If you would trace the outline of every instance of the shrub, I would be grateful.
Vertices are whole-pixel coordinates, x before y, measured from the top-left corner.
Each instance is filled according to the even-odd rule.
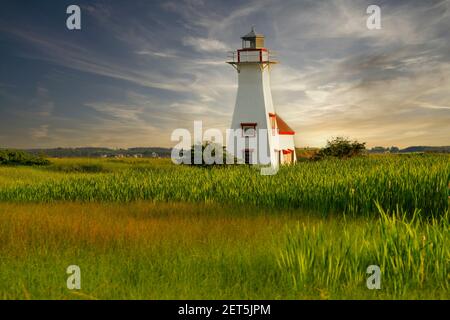
[[[210,153],[212,158],[215,158],[217,149],[218,150],[220,150],[220,155],[218,156],[222,158],[222,161],[222,165],[227,163],[227,158],[229,157],[234,158],[233,163],[237,161],[234,157],[226,152],[226,148],[225,147],[215,143],[207,141],[201,145],[202,159],[202,163],[200,164],[193,163],[195,162],[195,152],[196,148],[200,149],[200,148],[199,144],[195,145],[192,145],[190,151],[190,159],[189,164],[191,165],[204,166],[213,166],[211,165],[206,164],[204,156],[206,148],[210,148],[211,152]],[[212,165],[216,166],[221,164],[217,164],[215,163]],[[189,152],[188,149],[187,152]]]
[[[42,156],[35,156],[27,152],[18,150],[2,149],[4,150],[0,150],[0,164],[13,165],[46,165],[50,164],[50,161],[46,159]]]
[[[342,137],[338,137],[328,141],[326,147],[320,150],[317,154],[315,159],[320,159],[326,157],[349,158],[362,154],[365,149],[365,142],[361,143],[355,140],[353,141]]]

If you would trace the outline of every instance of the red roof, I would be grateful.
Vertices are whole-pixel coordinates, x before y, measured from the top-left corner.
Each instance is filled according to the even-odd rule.
[[[277,118],[276,119],[277,126],[279,130],[278,134],[279,133],[281,135],[294,135],[295,133],[295,131],[291,128],[289,126],[279,115],[270,113],[269,112],[269,116]]]

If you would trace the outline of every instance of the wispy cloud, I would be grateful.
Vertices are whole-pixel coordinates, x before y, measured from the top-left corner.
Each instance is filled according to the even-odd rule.
[[[8,30],[9,33],[22,39],[33,45],[36,50],[36,54],[26,53],[22,53],[21,56],[32,59],[50,62],[64,67],[107,77],[128,81],[141,86],[172,91],[185,91],[188,81],[183,79],[169,78],[163,74],[155,71],[147,73],[137,68],[130,67],[123,63],[116,63],[112,62],[110,57],[103,52],[100,53],[82,46],[71,43],[64,40],[52,38],[33,31]]]
[[[175,58],[178,56],[172,53],[162,52],[161,52],[145,50],[140,50],[142,51],[136,51],[135,53],[139,55],[147,55],[156,57],[167,58]]]
[[[49,125],[42,125],[36,128],[32,128],[31,127],[30,132],[32,139],[37,140],[48,138]]]
[[[227,45],[220,41],[215,39],[206,38],[192,37],[187,37],[183,39],[183,43],[184,45],[193,47],[193,49],[197,51],[216,52],[223,52],[228,50],[229,48]]]
[[[0,33],[12,46],[1,53],[3,61],[7,61],[6,51],[29,64],[22,72],[34,70],[33,81],[26,90],[4,77],[0,78],[0,98],[4,101],[0,106],[0,143],[9,143],[18,132],[3,119],[12,119],[35,139],[58,145],[83,145],[133,146],[138,142],[170,146],[170,132],[177,127],[191,128],[193,120],[204,120],[205,126],[224,129],[230,124],[237,88],[237,76],[234,70],[225,64],[226,52],[240,45],[239,37],[253,25],[267,36],[266,45],[277,52],[281,64],[274,67],[271,74],[274,102],[277,109],[297,132],[297,145],[323,145],[330,136],[343,135],[365,140],[370,145],[449,144],[450,120],[449,104],[450,98],[450,1],[427,0],[413,3],[382,0],[382,30],[366,29],[366,9],[371,1],[300,1],[296,0],[235,2],[186,0],[174,2],[155,3],[137,1],[134,6],[117,3],[81,2],[86,27],[77,35],[42,24],[35,25],[10,21],[0,23]],[[72,101],[64,101],[64,95],[74,91]],[[20,140],[21,145],[28,143],[25,137]],[[22,14],[17,8],[11,14]],[[60,81],[53,81],[55,73]]]

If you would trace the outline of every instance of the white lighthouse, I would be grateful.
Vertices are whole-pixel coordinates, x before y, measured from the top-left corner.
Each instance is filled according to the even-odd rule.
[[[271,53],[264,45],[264,36],[255,32],[254,27],[250,32],[242,37],[242,48],[232,52],[232,61],[227,61],[238,71],[238,88],[236,102],[231,127],[235,131],[241,129],[242,138],[246,141],[244,145],[234,144],[232,150],[227,150],[237,158],[246,163],[262,164],[262,160],[255,147],[258,141],[265,141],[263,150],[267,150],[265,165],[270,158],[271,167],[277,167],[281,164],[293,164],[296,160],[294,137],[295,133],[280,116],[276,111],[272,99],[270,81],[270,67],[277,62],[273,60]]]

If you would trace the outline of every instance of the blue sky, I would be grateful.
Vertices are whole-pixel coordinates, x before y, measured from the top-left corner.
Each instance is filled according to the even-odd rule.
[[[240,36],[248,32],[253,24],[266,38],[266,46],[275,51],[281,63],[273,68],[271,79],[274,103],[277,110],[297,133],[296,140],[298,146],[321,146],[331,137],[341,135],[367,142],[368,146],[450,145],[450,1],[301,1],[200,1],[34,1],[2,1],[0,20],[0,147],[55,147],[96,146],[119,147],[148,146],[174,146],[169,137],[175,128],[193,128],[193,120],[203,120],[205,128],[225,129],[230,125],[237,88],[237,75],[233,68],[225,63],[228,51],[237,49],[241,45]],[[81,8],[83,30],[69,31],[66,27],[66,6],[77,3]],[[369,30],[366,26],[366,8],[370,3],[381,6],[381,30]]]

